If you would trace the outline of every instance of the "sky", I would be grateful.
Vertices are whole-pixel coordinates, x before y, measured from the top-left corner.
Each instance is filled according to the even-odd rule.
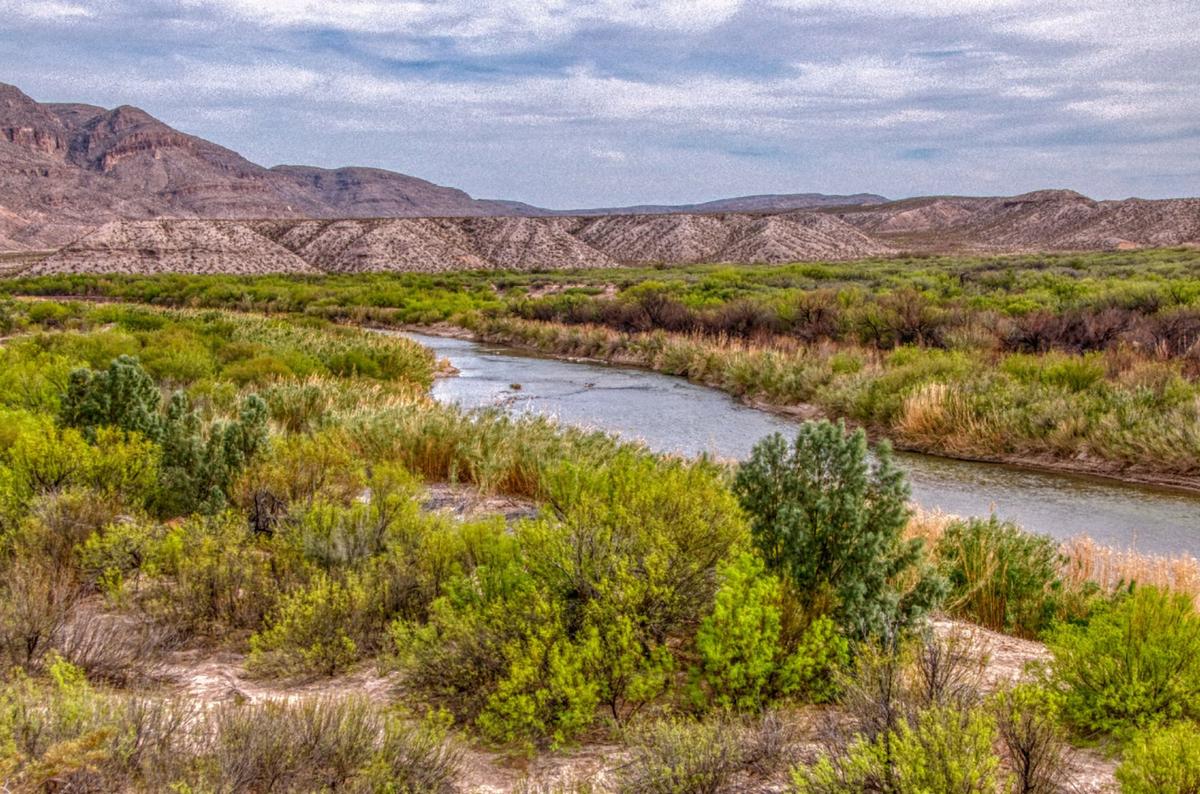
[[[137,105],[175,127],[230,147],[257,163],[380,166],[461,188],[477,197],[516,199],[560,209],[641,203],[685,203],[737,195],[788,192],[1003,195],[1043,188],[1071,188],[1098,198],[1200,196],[1200,0],[522,0],[0,0],[0,77],[39,100]]]

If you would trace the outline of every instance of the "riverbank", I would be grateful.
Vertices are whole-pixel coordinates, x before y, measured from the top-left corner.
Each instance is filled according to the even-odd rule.
[[[1200,263],[1193,251],[1167,250],[1087,256],[892,259],[847,265],[815,263],[531,273],[369,274],[312,277],[84,276],[6,280],[0,289],[14,294],[122,299],[158,305],[301,314],[342,323],[427,327],[444,323],[473,327],[483,337],[563,357],[643,366],[721,389],[754,406],[793,415],[843,418],[902,449],[959,460],[983,461],[1198,492],[1200,482],[1200,306],[1194,306]]]
[[[948,444],[944,435],[927,432],[915,434],[840,412],[814,402],[789,403],[778,399],[780,393],[747,390],[745,381],[730,378],[728,366],[712,366],[712,360],[727,355],[771,356],[771,352],[730,342],[721,343],[656,333],[635,335],[612,332],[607,329],[567,327],[513,320],[485,319],[458,326],[451,323],[385,325],[376,323],[372,327],[499,344],[566,361],[635,367],[686,378],[691,382],[722,390],[748,406],[790,419],[806,420],[822,418],[845,419],[850,426],[864,428],[875,441],[886,439],[898,450],[968,462],[1001,464],[1027,470],[1085,476],[1188,493],[1200,493],[1200,476],[1152,470],[1081,454],[1072,457],[1026,451],[1015,453],[964,449],[960,439],[958,445]],[[708,358],[696,367],[695,358]]]
[[[903,426],[877,421],[848,409],[844,399],[833,404],[789,399],[789,392],[759,388],[744,376],[753,368],[742,361],[731,379],[728,366],[710,366],[723,356],[785,358],[795,351],[774,351],[742,342],[654,332],[645,334],[625,334],[594,326],[570,326],[502,318],[483,318],[474,313],[458,316],[456,322],[396,323],[369,314],[337,319],[339,323],[377,329],[406,330],[438,336],[502,344],[567,361],[598,363],[643,368],[725,391],[744,404],[782,417],[805,420],[819,418],[843,419],[852,427],[863,427],[874,441],[887,439],[895,449],[952,460],[1005,465],[1024,470],[1089,477],[1186,493],[1200,493],[1200,417],[1184,416],[1180,422],[1158,421],[1160,433],[1152,429],[1140,433],[1144,447],[1136,464],[1069,447],[1048,452],[1029,449],[1013,452],[979,447],[979,443],[1003,444],[1020,426],[1019,422],[992,421],[981,439],[979,417],[966,417],[966,430],[975,431],[975,437],[955,437],[954,428],[938,427],[938,418],[961,413],[962,405],[954,405],[953,385],[940,382],[901,402]],[[119,303],[122,298],[100,295],[79,296],[65,295],[22,296],[21,300],[44,302],[60,300],[102,304]],[[1170,462],[1196,471],[1181,473],[1154,468],[1156,463]],[[836,374],[838,350],[827,350],[826,362]],[[1125,432],[1138,446],[1139,427],[1129,427]],[[1080,418],[1068,411],[1061,419],[1068,427]],[[946,350],[918,350],[936,358],[946,355]],[[436,377],[448,377],[454,372],[438,370]],[[530,328],[548,330],[552,333],[528,333]],[[261,312],[268,315],[281,313],[264,307]],[[778,359],[768,369],[779,370]]]
[[[287,759],[292,789],[319,788],[307,778],[329,771],[311,747],[350,747],[355,760],[338,774],[359,775],[380,767],[390,783],[407,770],[366,763],[436,756],[439,775],[477,790],[499,777],[503,790],[530,791],[562,782],[552,771],[584,755],[578,770],[585,781],[604,771],[617,791],[648,789],[630,781],[630,763],[658,764],[662,736],[687,749],[716,745],[729,780],[751,775],[756,789],[784,790],[788,766],[815,760],[817,717],[852,718],[852,712],[802,692],[782,698],[777,711],[732,722],[723,709],[694,700],[689,668],[706,652],[697,627],[720,619],[717,596],[749,538],[724,468],[694,457],[684,460],[519,411],[466,412],[425,398],[429,388],[480,381],[476,359],[459,378],[435,380],[430,352],[411,342],[298,318],[264,318],[224,312],[76,306],[60,312],[28,304],[17,321],[32,337],[0,349],[0,401],[5,407],[0,525],[15,542],[0,584],[15,603],[63,608],[58,632],[17,660],[31,672],[9,682],[0,695],[27,705],[15,715],[52,715],[63,727],[52,752],[35,746],[12,767],[31,780],[64,757],[80,775],[109,774],[92,788],[126,791],[125,780],[145,780],[147,790],[231,788],[208,774]],[[702,435],[719,417],[772,418],[736,405],[723,393],[648,372],[569,366],[549,359],[494,356],[493,384],[520,402],[545,391],[528,364],[585,371],[568,389],[679,434],[682,429],[659,396],[674,393],[682,411],[702,400],[724,412],[693,423]],[[155,416],[190,443],[172,446],[100,427],[91,443],[64,409],[63,385],[83,365],[96,389],[118,374],[147,386],[134,395],[144,409],[124,416]],[[120,767],[124,717],[149,695],[166,710],[193,708],[154,736],[160,753]],[[1046,653],[1036,644],[976,632],[990,643],[971,668],[988,666],[972,701]],[[237,470],[203,489],[179,487],[216,469],[178,453],[244,441],[255,446],[234,459]],[[612,659],[645,672],[652,690],[613,691]],[[544,704],[536,722],[502,724],[509,702]],[[104,657],[80,653],[91,631],[106,637]],[[342,725],[357,726],[349,743],[321,744]],[[442,706],[423,733],[406,717]],[[178,418],[188,399],[215,419]],[[779,715],[805,729],[799,740],[779,732]],[[158,409],[167,388],[181,390],[170,413]],[[595,621],[574,632],[565,620],[572,613]],[[1093,766],[1099,780],[1111,783],[1110,764]],[[621,382],[587,384],[599,371]],[[81,704],[93,718],[77,731]],[[225,504],[219,512],[199,500],[218,498]],[[589,610],[571,612],[587,592]],[[600,635],[610,625],[629,631]]]

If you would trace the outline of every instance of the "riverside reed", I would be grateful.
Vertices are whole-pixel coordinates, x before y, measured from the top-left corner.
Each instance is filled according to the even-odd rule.
[[[1082,582],[1039,541],[991,521],[922,531],[908,511],[906,486],[881,448],[871,464],[865,438],[830,424],[810,424],[796,439],[771,440],[739,467],[666,458],[601,434],[562,429],[550,421],[441,407],[426,396],[436,363],[419,345],[306,317],[266,318],[219,311],[15,301],[0,304],[0,637],[0,782],[17,791],[456,791],[466,784],[465,747],[491,747],[510,754],[542,753],[599,738],[620,745],[613,789],[693,792],[791,781],[796,791],[1039,790],[1068,774],[1068,738],[1134,747],[1124,779],[1153,780],[1171,760],[1155,749],[1200,717],[1200,668],[1173,662],[1194,657],[1200,624],[1191,601],[1148,587]],[[1052,662],[1021,686],[988,694],[961,639],[926,633],[924,617],[942,596],[944,608],[1014,633],[1051,638]],[[267,683],[323,682],[324,696],[197,702],[156,681],[219,649]],[[434,482],[526,500],[536,517],[460,516],[424,509],[424,490]],[[846,715],[823,760],[800,759],[793,732],[811,702]],[[358,677],[385,670],[397,685],[377,702],[363,700]],[[1147,687],[1174,693],[1171,709],[1147,708],[1137,694]],[[1121,657],[1140,661],[1121,673]]]
[[[1182,248],[1150,251],[994,257],[900,257],[847,263],[623,269],[544,273],[475,273],[332,276],[323,278],[143,277],[62,276],[4,282],[0,288],[14,293],[119,298],[159,304],[294,313],[354,323],[396,324],[450,322],[466,326],[485,338],[558,354],[632,363],[691,378],[754,401],[849,419],[906,449],[969,458],[1009,461],[1196,487],[1200,467],[1200,251]]]

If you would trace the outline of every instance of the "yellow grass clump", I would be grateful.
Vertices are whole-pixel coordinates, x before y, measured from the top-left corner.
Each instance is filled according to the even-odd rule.
[[[1132,550],[1122,550],[1101,544],[1086,536],[1078,536],[1061,543],[1063,582],[1069,590],[1078,590],[1093,582],[1104,592],[1112,592],[1131,583],[1154,587],[1188,595],[1200,607],[1200,559],[1188,554],[1173,556],[1145,554]],[[927,549],[935,546],[949,524],[961,518],[938,511],[929,511],[916,507],[906,530],[907,537],[924,539]]]

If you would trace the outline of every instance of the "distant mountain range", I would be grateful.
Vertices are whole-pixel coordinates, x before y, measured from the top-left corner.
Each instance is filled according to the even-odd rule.
[[[174,129],[139,109],[125,105],[111,110],[84,104],[37,103],[14,86],[0,83],[0,248],[51,247],[70,241],[98,222],[121,219],[186,218],[236,219],[257,218],[338,218],[596,215],[792,209],[883,202],[884,197],[865,195],[840,197],[810,194],[747,197],[681,207],[660,206],[559,212],[517,202],[478,200],[459,190],[383,169],[349,167],[334,170],[288,164],[264,169],[224,147]]]
[[[708,261],[753,262],[854,258],[900,251],[974,251],[1089,250],[1200,243],[1200,199],[1096,201],[1067,190],[1041,191],[1010,198],[932,197],[891,201],[874,194],[835,196],[813,193],[748,196],[680,206],[659,205],[556,211],[512,201],[475,199],[463,191],[391,171],[354,167],[331,169],[288,165],[264,168],[219,145],[178,131],[137,108],[38,103],[15,87],[0,83],[0,252],[54,250],[26,272],[293,272],[575,267]]]

